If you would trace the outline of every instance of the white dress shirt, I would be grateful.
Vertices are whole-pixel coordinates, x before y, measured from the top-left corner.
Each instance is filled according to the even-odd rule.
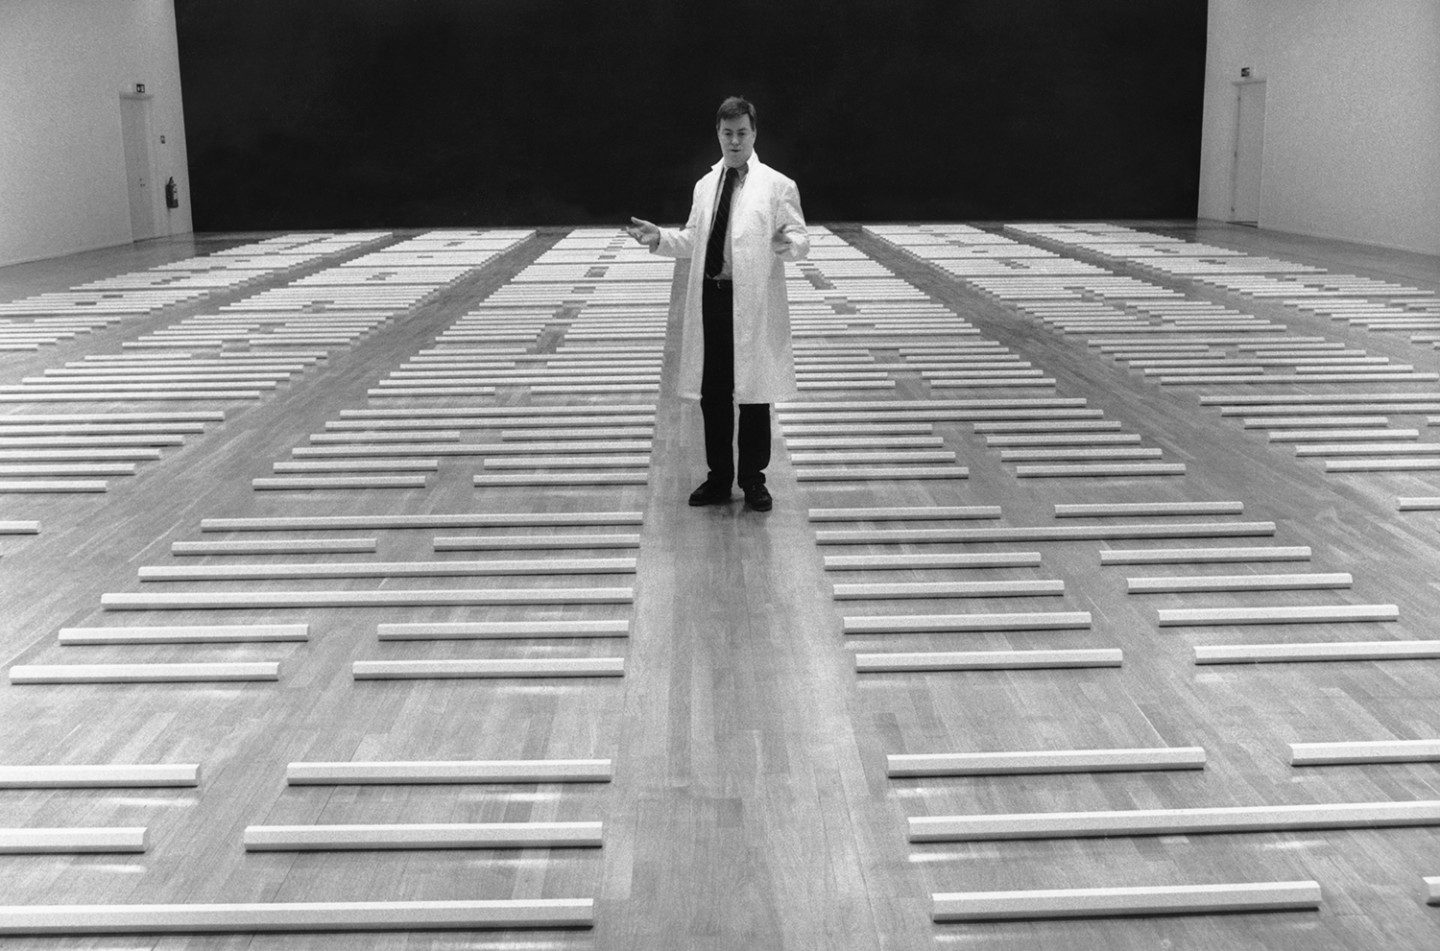
[[[731,242],[730,237],[731,231],[730,224],[733,219],[733,211],[737,206],[740,194],[747,178],[749,169],[747,165],[738,166],[738,176],[731,195],[730,212],[727,216],[725,240],[723,246],[723,263],[717,279],[724,280],[732,280]],[[720,198],[723,193],[725,177],[722,173],[712,209],[712,222],[718,210]]]

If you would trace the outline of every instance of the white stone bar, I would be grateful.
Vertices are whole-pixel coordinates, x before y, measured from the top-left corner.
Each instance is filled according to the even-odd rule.
[[[1400,641],[1323,642],[1311,643],[1249,644],[1195,647],[1194,657],[1196,665],[1215,664],[1410,660],[1440,659],[1440,641],[1405,640]]]
[[[1341,605],[1182,609],[1159,609],[1159,626],[1195,626],[1257,624],[1324,623],[1342,623],[1392,621],[1398,620],[1399,610],[1397,605]]]
[[[200,782],[200,766],[195,764],[125,764],[67,765],[0,766],[0,788],[9,789],[147,788],[197,787]]]
[[[528,658],[522,659],[353,661],[352,672],[355,680],[474,679],[531,678],[621,677],[624,672],[624,659],[616,657],[590,658]]]
[[[1079,649],[1075,650],[1018,650],[951,652],[901,652],[856,654],[856,669],[858,673],[964,671],[1043,669],[1105,668],[1122,666],[1122,652],[1117,649]]]
[[[1440,444],[1425,443],[1366,442],[1361,444],[1343,443],[1325,443],[1295,446],[1295,455],[1299,457],[1324,456],[1402,456],[1423,455],[1440,458]]]
[[[1186,465],[1179,463],[1133,463],[1129,464],[1024,465],[1016,466],[1017,477],[1067,477],[1098,478],[1150,476],[1176,476],[1185,475]]]
[[[145,853],[148,846],[148,830],[144,827],[73,827],[69,828],[0,828],[0,855]]]
[[[897,633],[981,633],[1011,631],[1039,631],[1089,629],[1092,624],[1091,612],[1028,612],[995,614],[979,613],[928,615],[874,615],[848,616],[843,619],[843,632],[848,635]]]
[[[102,480],[32,480],[0,480],[0,494],[82,494],[103,493],[108,491],[108,483]]]
[[[965,422],[1043,420],[1053,422],[1067,420],[1099,420],[1104,411],[1089,408],[1033,409],[990,409],[956,410],[951,409],[836,412],[797,412],[778,416],[783,427],[798,423],[874,423],[878,421],[923,422],[961,421]]]
[[[490,550],[494,551],[639,548],[639,534],[607,534],[506,535],[474,536],[437,536],[433,543],[435,551],[473,551]]]
[[[252,541],[172,542],[171,555],[195,555],[290,554],[339,554],[376,552],[379,540],[373,538],[351,539],[295,539]]]
[[[648,473],[644,471],[632,471],[620,470],[613,472],[593,472],[502,474],[480,474],[472,477],[472,484],[477,487],[573,486],[643,485],[648,484]]]
[[[1372,402],[1395,403],[1417,403],[1440,402],[1440,393],[1393,393],[1337,394],[1267,394],[1263,395],[1239,394],[1204,395],[1199,398],[1202,405],[1300,405],[1322,403],[1363,403]]]
[[[960,776],[1023,775],[1035,774],[1188,769],[1202,769],[1206,761],[1205,751],[1199,747],[1163,747],[1112,749],[975,752],[971,753],[897,754],[887,756],[887,775],[893,778]]]
[[[1002,514],[1000,506],[920,506],[914,507],[836,508],[810,508],[807,516],[811,522],[845,521],[920,520],[959,520],[999,518]]]
[[[484,460],[483,466],[488,469],[502,469],[506,470],[539,468],[556,469],[648,468],[650,460],[649,455],[585,455],[579,456],[557,455],[535,455],[531,456],[519,456]]]
[[[641,525],[644,513],[632,511],[590,511],[567,513],[461,513],[418,515],[295,516],[245,518],[213,518],[201,520],[201,532],[274,531],[365,529],[373,530],[394,529],[446,529],[516,527]]]
[[[1185,564],[1282,561],[1308,561],[1312,554],[1311,548],[1307,546],[1278,547],[1260,547],[1108,550],[1100,553],[1101,565],[1146,564]]]
[[[1118,887],[943,893],[932,893],[932,920],[936,922],[961,922],[1174,915],[1195,915],[1318,910],[1321,900],[1321,888],[1315,881],[1286,881],[1278,882],[1169,886]]]
[[[1059,596],[1064,595],[1064,582],[1059,580],[1019,580],[1015,581],[935,582],[846,583],[833,585],[834,599],[841,600],[907,599]]]
[[[10,668],[10,682],[15,685],[52,684],[171,683],[271,682],[279,680],[278,662],[218,662],[212,663],[92,664],[17,665]]]
[[[791,461],[795,466],[812,465],[844,465],[874,463],[891,465],[917,463],[943,463],[956,461],[955,451],[892,451],[868,451],[791,452]]]
[[[242,838],[246,851],[318,851],[416,849],[497,849],[598,847],[602,845],[602,823],[595,821],[569,822],[422,823],[366,825],[303,825],[247,826]]]
[[[615,620],[494,621],[382,623],[378,625],[378,639],[384,641],[499,639],[620,637],[629,637],[630,621]]]
[[[1156,459],[1163,458],[1164,451],[1157,447],[1137,447],[1133,446],[1117,447],[1071,446],[1067,447],[1017,448],[1002,449],[1000,453],[1001,460],[1007,462],[1075,462]]]
[[[1440,825],[1440,800],[1411,801],[1159,809],[919,817],[908,819],[910,842],[944,842],[1128,836],[1278,832],[1334,829],[1404,827]]]
[[[1385,429],[1331,430],[1300,429],[1274,430],[1266,434],[1270,442],[1287,442],[1302,443],[1335,442],[1340,440],[1371,441],[1409,439],[1419,439],[1419,429],[1383,428]]]
[[[36,521],[0,521],[0,535],[25,535],[38,534],[40,530],[40,523]]]
[[[1057,518],[1068,517],[1106,517],[1161,516],[1238,515],[1243,513],[1243,503],[1239,501],[1216,501],[1212,502],[1148,502],[1126,503],[1060,504],[1054,505],[1054,513]]]
[[[479,560],[464,561],[319,563],[180,566],[141,566],[139,576],[142,581],[254,580],[263,579],[486,576],[588,574],[635,574],[637,561],[633,558],[592,558],[582,559]]]
[[[292,785],[399,785],[422,784],[525,784],[571,782],[611,782],[614,772],[612,761],[608,759],[539,759],[534,760],[418,761],[302,762],[291,762],[287,768],[287,784]]]
[[[432,458],[466,456],[521,455],[538,453],[650,452],[653,444],[649,441],[617,441],[608,443],[592,440],[581,441],[462,443],[362,443],[342,445],[299,446],[292,449],[292,456],[309,459],[328,458],[397,456]]]
[[[68,463],[18,464],[16,465],[0,464],[0,477],[65,477],[88,476],[126,476],[136,474],[137,468],[134,463],[91,463],[74,462]],[[104,482],[96,484],[103,486]]]
[[[977,422],[972,425],[975,433],[1091,433],[1121,430],[1122,424],[1117,421],[1100,419],[1061,420],[1044,419],[1032,421],[1001,421]]]
[[[1324,467],[1326,472],[1367,472],[1390,471],[1433,471],[1440,470],[1440,453],[1432,458],[1409,459],[1405,458],[1383,459],[1343,459],[1325,460]]]
[[[900,570],[919,569],[1037,567],[1041,564],[1040,552],[1007,552],[998,553],[909,554],[887,555],[824,556],[824,566],[826,570]]]
[[[403,489],[424,488],[427,483],[426,475],[414,475],[386,476],[363,475],[359,476],[287,476],[254,478],[251,482],[252,489],[259,491],[295,491],[385,489]]]
[[[0,935],[73,936],[107,934],[226,934],[287,933],[515,929],[592,927],[595,919],[592,899],[526,899],[522,900],[243,903],[150,905],[41,905],[0,907]]]
[[[630,603],[634,600],[633,588],[577,588],[331,591],[287,591],[193,592],[165,594],[109,593],[102,595],[102,606],[107,610],[211,610],[267,608],[386,607],[526,605]]]
[[[308,624],[270,624],[266,625],[192,625],[72,628],[61,629],[58,638],[62,645],[185,644],[216,643],[255,643],[300,642],[308,640]]]
[[[827,466],[816,468],[798,468],[794,470],[797,481],[860,481],[922,479],[926,480],[943,479],[968,479],[969,471],[967,467],[914,465],[908,466]]]
[[[1104,432],[1081,432],[1067,433],[1014,434],[984,435],[986,446],[995,448],[1010,447],[1077,446],[1106,446],[1138,444],[1142,438],[1139,434]]]
[[[1130,594],[1194,592],[1302,590],[1349,588],[1354,581],[1350,573],[1313,573],[1298,574],[1259,574],[1230,576],[1212,575],[1160,577],[1133,577],[1127,579],[1127,589]]]
[[[1168,523],[1115,525],[1073,525],[924,529],[881,529],[817,531],[817,541],[822,544],[972,543],[991,542],[1054,542],[1121,540],[1148,538],[1188,538],[1270,536],[1276,532],[1275,522]]]
[[[417,414],[427,417],[440,418],[475,418],[500,417],[553,416],[557,414],[572,416],[601,415],[631,415],[644,416],[653,420],[656,410],[655,404],[622,404],[588,405],[581,404],[561,406],[517,406],[450,408],[427,408]],[[367,409],[341,409],[340,416],[345,419],[413,419],[418,411],[407,409]]]

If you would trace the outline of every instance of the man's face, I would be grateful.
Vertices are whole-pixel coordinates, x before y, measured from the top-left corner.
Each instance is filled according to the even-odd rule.
[[[717,135],[722,152],[722,156],[726,166],[737,168],[746,164],[753,152],[757,134],[748,115],[743,115],[736,119],[726,119],[721,122],[717,130]]]

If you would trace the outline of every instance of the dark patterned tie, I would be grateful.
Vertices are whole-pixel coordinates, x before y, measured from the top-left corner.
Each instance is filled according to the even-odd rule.
[[[719,201],[707,242],[704,266],[704,276],[712,278],[716,276],[722,271],[724,254],[724,245],[728,228],[728,220],[734,187],[738,180],[738,168],[727,167]]]

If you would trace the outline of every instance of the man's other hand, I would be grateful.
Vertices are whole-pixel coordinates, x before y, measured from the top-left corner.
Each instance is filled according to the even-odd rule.
[[[648,221],[632,217],[630,227],[625,228],[626,233],[637,242],[653,250],[660,242],[660,230],[658,226]]]

